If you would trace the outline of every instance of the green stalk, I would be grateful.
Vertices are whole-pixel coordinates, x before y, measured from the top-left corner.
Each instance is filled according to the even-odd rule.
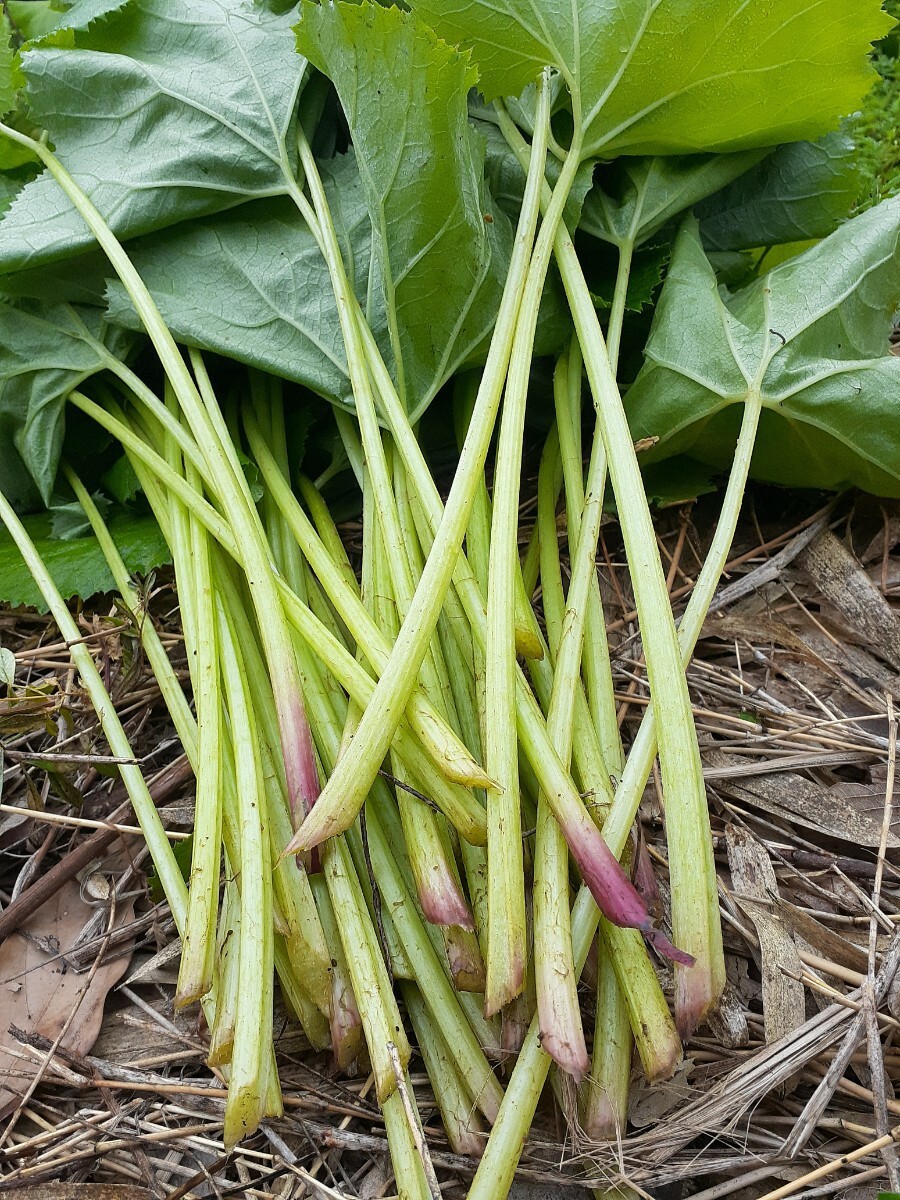
[[[625,763],[617,717],[614,689],[604,613],[596,571],[592,564],[588,597],[582,666],[590,713],[599,737],[600,751],[608,770],[618,779]],[[577,543],[585,504],[585,487],[582,471],[581,428],[581,376],[582,358],[577,338],[573,338],[568,357],[566,388],[554,387],[554,397],[566,498],[567,524],[570,543]],[[588,481],[588,490],[602,507],[605,485],[606,467],[605,452],[602,461],[597,458],[595,473]],[[602,439],[595,437],[594,444],[602,448]]]
[[[757,381],[748,392],[732,467],[715,534],[680,624],[678,634],[682,671],[689,662],[727,559],[739,516],[761,410],[759,385]],[[666,810],[666,830],[670,848],[669,863],[674,924],[676,911],[682,924],[686,922],[720,931],[714,865],[708,878],[702,879],[702,892],[696,879],[687,896],[678,892],[697,870],[696,861],[681,856],[689,852],[690,832],[684,830],[680,813],[668,803]],[[604,832],[613,848],[624,847],[652,768],[658,741],[657,705],[654,701],[646,710],[630,752]],[[678,993],[682,1002],[676,1011],[682,1037],[691,1031],[696,1006],[691,989],[683,982]],[[685,913],[687,902],[693,906]]]
[[[381,1105],[399,1200],[435,1200],[426,1178],[421,1155],[400,1093],[396,1091]],[[410,1097],[412,1092],[407,1074],[404,1082]],[[417,1132],[420,1139],[424,1140],[420,1122]]]
[[[89,650],[57,587],[24,527],[4,494],[0,490],[0,517],[31,573],[63,638],[69,646],[70,653],[113,755],[124,760],[118,770],[129,797],[180,935],[184,933],[187,911],[187,889],[170,843],[139,766],[133,762],[134,756],[130,744]]]
[[[477,413],[451,489],[446,520],[442,523],[396,644],[376,690],[375,701],[365,711],[356,736],[342,759],[334,778],[323,791],[324,800],[298,834],[291,849],[308,848],[347,827],[363,801],[407,703],[422,660],[428,648],[458,558],[476,486],[483,469],[506,371],[536,225],[549,119],[549,101],[546,87],[540,86],[534,149],[512,258],[476,406]]]
[[[390,981],[348,848],[342,837],[330,840],[323,851],[323,867],[334,909],[341,914],[339,931],[365,1033],[372,1070],[375,1076],[377,1098],[382,1105],[395,1090],[397,1083],[389,1053],[389,1043],[395,1044],[404,1065],[409,1061],[410,1050],[393,994]]]
[[[625,1136],[631,1075],[632,1039],[627,1007],[624,1003],[608,948],[601,937],[600,946],[593,1056],[590,1077],[587,1082],[581,1124],[590,1141],[617,1141]]]
[[[332,959],[330,1020],[331,1042],[337,1066],[343,1070],[348,1070],[359,1057],[364,1048],[362,1023],[352,986],[346,957],[340,938],[338,923],[332,906],[327,884],[320,873],[310,878],[318,910]]]
[[[222,791],[226,790],[222,757],[222,712],[219,684],[218,647],[208,534],[196,520],[190,520],[190,551],[194,573],[196,635],[193,656],[195,667],[191,672],[199,742],[188,916],[175,1001],[176,1006],[185,1006],[208,992],[212,983],[222,844]]]
[[[404,983],[401,988],[405,1006],[409,1015],[449,1142],[454,1153],[478,1157],[483,1149],[485,1138],[482,1123],[477,1113],[472,1110],[471,1098],[448,1047],[440,1026],[432,1017],[417,986],[410,983]]]
[[[220,712],[214,612],[212,604],[207,539],[195,537],[192,542],[192,559],[195,570],[196,610],[201,615],[195,624],[200,636],[195,654],[194,691],[199,720],[196,724],[152,622],[139,614],[140,602],[127,569],[96,505],[74,471],[63,463],[63,471],[85,513],[108,564],[123,602],[141,632],[142,644],[197,777],[191,874],[176,1003],[180,1007],[199,999],[212,988],[215,954],[221,848],[221,810],[219,800],[220,764]]]
[[[282,747],[292,808],[299,812],[307,810],[317,798],[319,786],[290,638],[264,546],[253,515],[248,512],[241,489],[218,439],[202,440],[209,424],[204,404],[170,331],[137,270],[102,216],[43,141],[37,141],[0,123],[0,132],[35,152],[80,215],[106,255],[127,292],[155,348],[196,439],[200,441],[216,490],[234,528],[241,552],[240,559],[250,581],[278,711]]]
[[[657,981],[643,947],[601,918],[598,942],[599,964],[592,1063],[583,1109],[583,1126],[593,1140],[618,1137],[626,1126],[631,1077],[632,1040],[629,1018],[638,1035],[648,1078],[667,1077],[681,1056],[681,1048]],[[596,570],[592,563],[583,659],[583,670],[590,707],[599,734],[604,759],[617,780],[621,776],[624,758],[618,721],[605,617]],[[565,479],[569,537],[578,540],[585,503],[581,441],[581,392],[582,356],[577,337],[573,337],[570,349],[566,395],[555,388],[555,403]],[[616,372],[633,243],[620,254],[616,284],[607,332],[611,369]],[[635,978],[643,969],[647,986],[632,988],[628,993],[634,1003],[630,1011],[625,991],[619,986],[614,960],[624,974]],[[603,448],[602,476],[592,480],[601,502],[605,483],[605,451],[599,431],[595,431],[593,449]]]
[[[485,732],[485,769],[503,790],[488,803],[488,941],[486,1010],[493,1013],[518,995],[524,985],[526,950],[525,897],[517,750],[515,616],[517,575],[521,572],[516,545],[525,409],[538,313],[557,224],[561,219],[579,162],[575,152],[566,161],[545,216],[530,263],[512,349],[496,455],[488,578],[485,703],[490,716]]]
[[[237,991],[230,1078],[223,1137],[229,1148],[255,1129],[267,1114],[264,1103],[268,1054],[273,1035],[272,983],[274,967],[271,864],[268,833],[262,819],[264,804],[261,765],[257,756],[257,731],[251,698],[247,693],[243,667],[237,648],[237,634],[221,601],[216,606],[222,673],[228,705],[237,772],[241,846],[240,908],[240,935]]]
[[[350,632],[376,673],[382,673],[390,656],[391,645],[359,599],[355,577],[351,586],[347,573],[349,566],[333,556],[333,547],[322,540],[303,511],[265,442],[253,412],[244,414],[244,424],[251,450],[271,494],[303,553]],[[407,706],[406,715],[413,729],[433,758],[437,767],[451,779],[466,786],[488,786],[491,781],[420,688],[415,689]]]
[[[234,1041],[235,1017],[238,1001],[238,970],[240,931],[240,898],[237,886],[233,879],[226,878],[216,948],[216,974],[220,999],[216,1012],[216,1018],[210,1030],[210,1046],[207,1060],[210,1067],[219,1067],[230,1064]]]
[[[298,985],[321,1012],[328,1013],[331,985],[329,952],[311,889],[309,875],[293,861],[283,859],[273,868],[273,882],[275,895],[284,925],[285,945]],[[238,649],[247,694],[252,700],[260,769],[263,777],[264,815],[268,825],[270,845],[277,845],[290,835],[291,824],[285,782],[278,756],[278,725],[264,664],[255,636],[247,632]],[[212,562],[219,593],[233,629],[241,629],[246,623],[245,610],[240,593],[226,563],[218,551]]]
[[[673,894],[673,922],[676,941],[694,961],[692,968],[680,963],[676,968],[676,1010],[681,1030],[692,1031],[720,996],[725,980],[720,921],[710,902],[715,884],[711,834],[702,769],[685,674],[672,612],[634,446],[594,305],[569,231],[562,221],[557,232],[555,255],[581,346],[616,498],[644,647],[650,691],[661,717],[657,741],[664,792],[674,844],[670,858],[685,872]],[[500,125],[514,151],[522,155],[524,141],[507,116]]]
[[[537,1001],[543,1040],[548,1052],[562,1068],[579,1079],[588,1071],[589,1060],[583,1034],[572,951],[569,905],[568,855],[562,834],[543,795],[539,802],[535,848],[534,907],[535,939],[542,951],[535,959]],[[548,715],[548,731],[564,763],[571,757],[575,693],[579,689],[584,626],[590,578],[594,570],[594,552],[602,509],[602,499],[589,492],[576,546],[571,556],[571,581],[562,616],[558,623],[554,675]],[[547,486],[540,488],[539,517],[542,563],[546,559],[548,581],[544,588],[545,606],[559,606],[561,587],[558,544],[555,523],[555,504],[548,504]],[[567,371],[565,360],[560,359],[554,390],[565,389]],[[596,461],[591,461],[591,478],[598,471]],[[553,470],[542,463],[542,474]]]
[[[717,902],[714,917],[707,901],[716,884],[706,795],[690,700],[669,599],[637,459],[591,297],[568,232],[562,230],[557,244],[557,257],[584,356],[617,503],[644,647],[650,691],[661,718],[657,746],[669,820],[670,860],[678,864],[679,883],[673,887],[673,924],[676,943],[695,960],[693,966],[676,965],[676,1008],[683,1033],[692,1030],[717,1001],[726,980]]]
[[[655,970],[644,945],[635,931],[621,930],[600,918],[600,943],[602,951],[612,963],[622,1001],[646,1078],[651,1083],[670,1078],[682,1060],[682,1046]],[[613,1088],[624,1088],[624,1081],[619,1081]]]

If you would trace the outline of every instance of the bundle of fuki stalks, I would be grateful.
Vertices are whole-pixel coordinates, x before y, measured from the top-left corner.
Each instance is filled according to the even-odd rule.
[[[228,1082],[224,1140],[231,1146],[282,1109],[272,1032],[276,986],[315,1049],[330,1048],[336,1068],[372,1071],[401,1197],[422,1200],[437,1192],[408,1074],[412,1040],[419,1047],[452,1148],[481,1158],[470,1196],[503,1200],[548,1078],[596,1144],[624,1136],[633,1061],[649,1081],[669,1078],[726,984],[709,813],[685,672],[732,544],[747,479],[900,496],[899,373],[884,336],[900,295],[900,200],[847,216],[855,196],[853,142],[841,125],[870,87],[870,45],[892,26],[876,0],[747,4],[740,0],[410,1],[407,6],[238,0],[83,0],[57,8],[40,2],[4,4],[0,37],[0,407],[6,438],[0,464],[0,514],[65,638],[127,788],[182,941],[176,1005],[201,1005],[209,1031],[209,1061]],[[23,516],[61,503],[78,505],[104,555],[197,780],[191,871],[182,874],[97,666]],[[715,534],[676,628],[641,468],[690,461],[724,484]],[[650,702],[629,745],[621,741],[597,560],[600,521],[613,503],[627,560]],[[183,690],[112,532],[136,512],[152,513],[173,564],[191,681]],[[669,912],[653,920],[654,867],[633,831],[655,762],[664,806]],[[520,554],[519,521],[527,411],[542,434],[535,523]],[[337,524],[361,512],[361,552],[351,564]],[[432,461],[424,429],[455,453]]]

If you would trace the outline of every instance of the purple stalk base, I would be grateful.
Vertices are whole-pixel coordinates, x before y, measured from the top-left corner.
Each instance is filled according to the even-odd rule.
[[[469,931],[461,931],[455,928],[444,928],[444,943],[453,982],[457,991],[480,993],[484,991],[486,980],[485,966],[474,935]]]
[[[685,966],[693,966],[694,958],[674,946],[659,932],[654,929],[644,902],[597,829],[585,813],[579,813],[577,820],[570,820],[563,828],[564,836],[583,879],[604,916],[615,926],[637,928],[661,955]]]
[[[292,827],[296,830],[300,827],[319,796],[321,789],[310,730],[303,700],[297,693],[293,692],[287,696],[287,701],[278,703],[279,727]],[[314,848],[311,853],[303,856],[303,861],[298,861],[298,867],[315,874],[322,869],[320,853]],[[289,852],[286,848],[281,857]]]
[[[292,822],[295,829],[301,825],[318,798],[321,791],[311,734],[303,701],[298,693],[294,692],[278,703],[279,727]]]
[[[423,879],[421,870],[416,872],[416,886],[419,903],[426,920],[433,924],[441,926],[457,926],[469,931],[474,931],[474,922],[470,909],[453,876],[444,864],[434,864],[427,877]]]
[[[350,982],[344,975],[340,967],[334,967],[332,978],[331,1011],[329,1024],[333,1051],[337,1066],[342,1070],[348,1070],[361,1054],[364,1048],[362,1023]]]
[[[561,1070],[572,1076],[576,1084],[580,1083],[589,1072],[591,1064],[583,1036],[572,1040],[554,1031],[546,1032],[541,1030],[539,1036],[543,1050],[547,1052]]]
[[[651,915],[658,919],[662,914],[663,909],[662,902],[653,866],[645,840],[638,825],[632,877],[636,888],[643,899]]]
[[[590,1141],[617,1141],[622,1129],[621,1119],[615,1105],[606,1093],[598,1088],[589,1097],[582,1120],[582,1128]]]
[[[696,962],[695,957],[679,949],[670,942],[661,931],[652,929],[641,929],[646,941],[663,957],[688,968],[694,967]]]
[[[718,1001],[709,962],[700,960],[693,970],[688,972],[675,970],[675,1015],[678,1032],[683,1041],[687,1041]]]

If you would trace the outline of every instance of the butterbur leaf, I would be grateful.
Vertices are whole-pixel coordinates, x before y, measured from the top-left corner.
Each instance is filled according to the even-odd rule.
[[[262,201],[222,215],[214,222],[193,222],[130,244],[129,252],[173,333],[183,343],[222,354],[306,386],[334,403],[353,408],[345,354],[333,292],[325,262],[315,241],[290,199]],[[365,298],[371,255],[371,230],[358,172],[351,154],[322,169],[323,180],[345,260],[359,295]],[[141,324],[122,285],[110,282],[108,297],[110,320],[137,329]]]
[[[17,34],[26,43],[38,39],[58,26],[60,19],[60,12],[50,4],[50,0],[7,0],[4,7]]]
[[[23,519],[25,526],[61,594],[67,599],[76,596],[87,598],[95,594],[115,591],[115,584],[100,546],[92,535],[63,541],[51,536],[51,516],[47,513]],[[144,574],[171,560],[167,544],[153,516],[119,513],[109,517],[108,526],[129,571],[135,574]],[[16,607],[22,605],[46,612],[46,604],[15,544],[5,529],[0,532],[0,602]]]
[[[133,0],[123,10],[110,12],[74,37],[75,47],[42,46],[23,55],[31,120],[47,129],[59,157],[122,239],[219,211],[251,199],[285,192],[297,156],[294,134],[297,100],[305,76],[303,60],[296,54],[288,15],[278,16],[247,0]],[[79,252],[92,245],[92,235],[53,179],[45,174],[26,186],[0,224],[0,271],[10,271]],[[92,4],[94,14],[115,5]]]
[[[688,458],[677,457],[658,464],[652,464],[641,470],[645,491],[649,502],[659,508],[678,506],[691,501],[702,495],[717,491],[714,470]]]
[[[0,293],[8,297],[54,303],[61,302],[101,307],[105,302],[107,283],[112,270],[105,254],[97,247],[73,258],[54,261],[32,268],[0,276]]]
[[[51,537],[63,541],[69,541],[82,537],[91,531],[90,522],[78,500],[65,500],[54,497],[49,507],[51,518]],[[96,493],[91,497],[103,518],[107,515],[111,506],[109,500],[100,493]]]
[[[859,191],[859,172],[853,140],[845,133],[836,130],[813,142],[803,142],[784,145],[730,185],[697,206],[694,213],[700,219],[703,242],[708,249],[717,251],[738,250],[820,238],[828,235],[846,218]]]
[[[665,267],[669,260],[671,249],[667,242],[640,247],[633,256],[627,285],[625,306],[628,311],[639,312],[652,301],[657,288],[662,281]],[[597,309],[608,309],[612,306],[615,284],[613,272],[595,283],[591,295]]]
[[[16,106],[17,94],[21,81],[17,55],[12,43],[12,30],[7,13],[0,8],[0,117],[4,116]]]
[[[21,185],[21,181],[12,176],[0,172],[0,214],[6,210],[12,202]]]
[[[832,235],[733,294],[720,292],[693,219],[686,221],[677,242],[646,350],[646,363],[626,398],[634,438],[658,438],[643,460],[650,462],[683,453],[722,470],[730,466],[745,399],[758,387],[763,407],[750,474],[757,478],[789,486],[834,489],[857,486],[880,495],[900,497],[900,360],[887,354],[887,333],[900,296],[900,198],[891,199],[844,224]]]
[[[871,43],[892,25],[877,0],[780,0],[762,5],[740,0],[566,0],[411,0],[411,4],[444,39],[472,49],[485,96],[517,95],[548,65],[558,68],[569,89],[585,135],[585,155],[664,154],[739,149],[815,137],[835,126],[837,119],[854,109],[873,81],[867,58]]]
[[[0,445],[0,486],[7,495],[15,495],[21,488],[19,456],[37,486],[45,503],[49,502],[63,440],[63,410],[67,394],[88,377],[106,368],[108,354],[124,359],[133,342],[133,334],[108,326],[100,310],[62,305],[45,305],[33,313],[0,301]]]
[[[102,485],[106,492],[122,506],[131,504],[142,491],[141,484],[130,460],[123,454],[102,477]]]
[[[38,22],[31,22],[38,26],[28,39],[32,45],[49,45],[70,46],[74,44],[73,34],[87,30],[95,23],[124,8],[131,0],[75,0],[73,4],[56,6]]]
[[[13,686],[15,681],[16,661],[14,654],[8,648],[0,647],[0,687],[9,688]]]
[[[640,245],[677,217],[705,198],[725,187],[756,164],[764,154],[764,149],[731,154],[676,157],[623,158],[600,172],[600,180],[588,195],[582,211],[580,229],[619,247],[631,242]]]
[[[483,183],[483,146],[468,126],[467,95],[476,78],[467,57],[443,43],[413,14],[374,4],[331,3],[323,6],[303,0],[296,32],[299,50],[334,82],[349,124],[372,228],[376,309],[385,310],[389,360],[401,398],[411,412],[421,412],[431,397],[434,380],[446,378],[465,358],[464,347],[483,340],[492,328],[502,285],[495,257],[508,255],[506,218],[490,207]]]

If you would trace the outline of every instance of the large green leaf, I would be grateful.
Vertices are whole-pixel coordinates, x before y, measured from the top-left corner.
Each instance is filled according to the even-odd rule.
[[[302,384],[335,403],[352,407],[343,340],[327,267],[315,241],[291,200],[284,198],[257,202],[221,215],[213,222],[192,222],[132,243],[130,253],[172,332],[181,342],[219,353]],[[359,176],[351,155],[321,170],[344,256],[358,294],[365,300],[370,275],[371,231]],[[110,320],[138,329],[140,322],[122,285],[112,282],[108,294]]]
[[[87,377],[105,368],[103,348],[122,359],[133,342],[133,335],[108,326],[101,310],[48,304],[33,312],[0,302],[0,445],[0,487],[13,498],[21,496],[23,462],[45,502],[49,502],[64,434],[63,410],[67,394]]]
[[[325,263],[314,240],[291,201],[281,198],[255,203],[219,216],[213,223],[193,222],[131,243],[130,253],[173,333],[181,342],[210,350],[302,384],[335,403],[352,409],[353,402],[336,305]],[[383,289],[371,287],[375,276],[371,228],[363,185],[352,152],[319,167],[349,275],[379,343],[389,357],[390,346]],[[477,361],[492,324],[494,310],[479,292],[469,314],[451,324],[449,309],[435,315],[436,344],[430,354],[413,359],[416,404],[411,415],[418,417],[459,364]],[[111,282],[108,293],[108,313],[113,322],[138,330],[140,323],[127,295],[119,282]],[[554,349],[559,303],[550,301],[544,314],[542,350]],[[491,270],[504,267],[508,226],[499,212],[494,223],[500,243]],[[398,326],[402,345],[407,346],[412,337],[405,324]],[[501,287],[499,278],[482,285],[482,293]],[[404,321],[410,310],[404,305],[399,314]]]
[[[739,149],[815,137],[835,126],[837,118],[855,109],[874,78],[867,60],[870,43],[891,27],[877,0],[578,0],[412,0],[410,4],[448,41],[471,48],[480,73],[480,86],[488,97],[519,94],[547,64],[556,67],[564,77],[585,135],[585,155],[647,154]]]
[[[599,171],[599,181],[587,197],[582,211],[580,228],[593,235],[620,247],[631,241],[637,246],[651,237],[675,217],[689,209],[699,201],[725,187],[756,164],[766,151],[754,150],[730,154],[675,157],[624,158]]]
[[[5,10],[0,9],[0,118],[10,112],[16,105],[17,92],[20,82],[17,56],[12,44],[12,30],[8,16]]]
[[[225,209],[253,198],[284,193],[296,160],[294,125],[305,65],[295,50],[290,14],[278,16],[247,0],[133,0],[122,11],[106,12],[105,19],[74,35],[75,46],[36,48],[23,55],[32,120],[47,129],[61,160],[123,239]],[[14,270],[81,251],[93,242],[85,225],[52,179],[46,173],[25,187],[0,224],[0,271]],[[115,5],[90,4],[94,15]]]
[[[71,4],[54,6],[50,11],[26,23],[30,29],[27,39],[34,45],[41,43],[67,46],[74,45],[73,33],[86,31],[95,23],[124,8],[131,0],[76,0]]]
[[[63,596],[67,599],[76,596],[87,598],[98,593],[115,591],[115,584],[100,547],[93,535],[63,540],[51,536],[52,517],[48,514],[25,518],[24,523],[43,562]],[[142,574],[171,561],[170,553],[158,525],[152,516],[119,513],[109,518],[109,528],[128,569],[135,574]],[[46,612],[46,605],[25,563],[7,531],[0,528],[0,601],[15,607],[22,605]]]
[[[791,143],[783,146],[721,191],[698,205],[694,211],[700,221],[704,244],[711,250],[738,250],[820,238],[828,235],[846,218],[859,191],[859,173],[853,140],[845,133],[835,130],[814,142]]]
[[[51,6],[50,0],[8,0],[4,6],[15,30],[23,42],[29,42],[58,27],[60,19],[60,12]]]
[[[467,94],[476,77],[466,57],[442,42],[414,14],[374,4],[333,3],[321,5],[302,0],[296,32],[299,50],[334,82],[349,124],[372,229],[376,310],[385,311],[393,371],[401,398],[411,411],[421,412],[436,379],[446,377],[460,362],[460,346],[483,340],[493,326],[501,288],[496,255],[501,251],[504,269],[509,247],[506,218],[491,209],[483,183],[483,146],[468,125]]]
[[[680,234],[646,351],[646,363],[626,398],[634,437],[659,439],[644,460],[653,462],[682,452],[712,466],[727,467],[732,459],[743,403],[752,388],[760,388],[763,409],[751,473],[758,478],[784,485],[836,489],[854,485],[880,495],[900,496],[900,360],[887,354],[887,332],[900,297],[900,198],[894,198],[846,223],[828,238],[732,295],[720,292],[693,219],[687,220]]]

